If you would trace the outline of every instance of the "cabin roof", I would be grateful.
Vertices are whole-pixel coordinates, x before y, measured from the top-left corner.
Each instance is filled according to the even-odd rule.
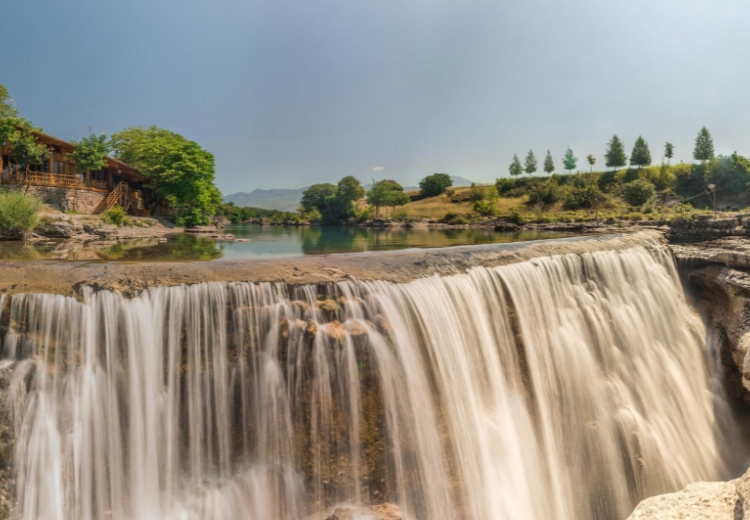
[[[147,179],[143,176],[133,167],[115,158],[106,156],[107,167],[114,169],[120,175],[124,178],[131,181],[141,183],[147,182]],[[73,145],[66,141],[39,131],[33,131],[34,136],[41,142],[45,144],[59,146],[63,152],[68,152],[73,150]]]

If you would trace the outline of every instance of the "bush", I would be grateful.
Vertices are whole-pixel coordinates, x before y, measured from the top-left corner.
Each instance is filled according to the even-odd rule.
[[[545,207],[553,204],[559,200],[562,195],[562,191],[556,181],[551,180],[543,184],[538,185],[530,189],[528,204],[534,206],[540,204]]]
[[[473,206],[473,210],[479,214],[483,216],[495,216],[497,212],[496,207],[496,200],[487,199],[489,200],[479,200],[474,202]]]
[[[638,179],[623,185],[623,199],[630,205],[636,207],[642,206],[648,202],[655,194],[655,189],[653,184],[643,179]]]
[[[107,223],[120,227],[125,220],[126,214],[123,208],[119,206],[115,206],[109,210],[105,211],[102,215],[102,220]]]
[[[516,224],[517,225],[521,225],[525,224],[525,220],[522,215],[520,209],[517,207],[513,207],[509,210],[509,214],[507,220]]]
[[[457,214],[453,212],[447,212],[444,217],[438,222],[451,225],[464,225],[469,223],[469,220],[465,216]]]
[[[19,191],[12,191],[6,192],[0,191],[0,237],[12,239],[23,239],[35,226],[37,222],[37,212],[41,204],[37,199],[30,197]]]

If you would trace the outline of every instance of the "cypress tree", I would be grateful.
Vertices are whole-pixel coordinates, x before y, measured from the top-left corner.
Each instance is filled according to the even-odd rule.
[[[596,158],[591,154],[588,154],[586,158],[591,168],[590,167],[590,172],[593,172],[593,167],[596,162]]]
[[[509,168],[509,172],[511,176],[517,176],[523,174],[523,168],[519,159],[515,153],[513,159],[513,160]]]
[[[667,163],[669,164],[671,159],[674,155],[674,146],[671,142],[667,142],[666,144],[665,142],[665,156],[667,159]]]
[[[629,163],[636,166],[640,169],[641,167],[650,165],[652,161],[650,150],[647,143],[643,137],[641,135],[636,139]]]
[[[623,144],[617,135],[614,135],[609,142],[607,150],[605,154],[606,166],[616,169],[625,166],[627,162],[627,157],[625,153]]]
[[[693,154],[693,158],[702,162],[703,163],[714,159],[715,155],[714,146],[711,134],[704,126],[700,131],[695,142],[695,146]]]
[[[534,154],[530,149],[525,159],[525,163],[524,170],[527,174],[534,174],[537,170],[537,161]]]
[[[544,165],[544,171],[548,174],[552,174],[550,173],[554,172],[555,168],[552,156],[550,151],[548,150],[545,158]]]

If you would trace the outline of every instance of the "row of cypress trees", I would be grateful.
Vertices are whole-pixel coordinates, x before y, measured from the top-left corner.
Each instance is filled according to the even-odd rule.
[[[639,168],[650,165],[652,161],[651,151],[646,140],[639,135],[635,143],[629,159],[625,151],[623,141],[615,134],[607,144],[607,149],[604,157],[606,166],[615,169],[624,167],[628,164]],[[712,137],[707,128],[703,127],[696,138],[693,154],[694,159],[703,163],[715,159],[715,151]],[[537,171],[537,161],[532,149],[527,154],[523,166],[515,153],[509,168],[510,175],[515,176],[525,173],[532,174]],[[571,148],[567,148],[563,160],[564,168],[570,171],[576,168],[578,158],[574,154]],[[548,149],[544,163],[544,171],[549,174],[555,171],[554,161]],[[674,145],[670,142],[666,142],[664,149],[664,156],[669,162],[674,156]],[[586,158],[592,169],[597,159],[590,153]]]

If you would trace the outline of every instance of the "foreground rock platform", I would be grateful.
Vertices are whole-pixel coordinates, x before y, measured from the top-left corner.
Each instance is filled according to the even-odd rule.
[[[402,282],[433,275],[447,275],[459,273],[476,266],[492,267],[557,254],[579,254],[641,246],[667,244],[661,232],[649,230],[630,234],[614,234],[539,241],[419,250],[406,250],[393,252],[363,253],[237,261],[187,262],[88,262],[66,261],[0,261],[0,294],[31,292],[80,296],[82,286],[111,290],[127,295],[150,287],[211,282],[283,282],[292,284],[332,283],[346,279],[376,280]]]
[[[750,520],[750,469],[742,477],[728,482],[701,482],[690,484],[680,491],[651,497],[642,501],[627,520]]]

